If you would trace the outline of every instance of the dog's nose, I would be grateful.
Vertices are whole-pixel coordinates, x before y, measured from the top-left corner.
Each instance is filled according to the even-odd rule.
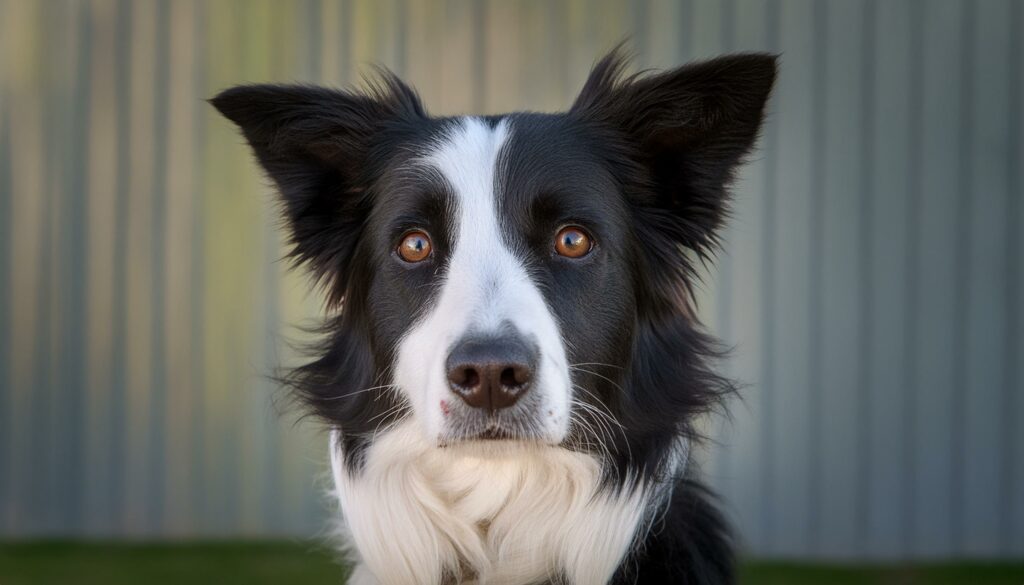
[[[458,395],[470,406],[487,410],[492,413],[498,410],[512,406],[529,390],[535,377],[538,351],[535,346],[513,333],[506,333],[499,336],[470,336],[458,342],[451,350],[446,363],[448,380],[451,390]]]

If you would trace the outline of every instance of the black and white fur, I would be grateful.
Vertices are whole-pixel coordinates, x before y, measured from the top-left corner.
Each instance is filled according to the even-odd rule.
[[[734,579],[730,533],[688,460],[698,416],[716,407],[733,386],[709,368],[718,351],[696,320],[692,298],[693,266],[712,255],[726,211],[731,175],[755,142],[777,66],[773,55],[736,54],[656,74],[624,75],[622,59],[614,52],[597,65],[568,113],[436,118],[428,116],[414,91],[386,72],[363,93],[301,85],[250,85],[228,89],[211,102],[239,126],[278,189],[296,261],[307,266],[325,287],[331,310],[315,358],[286,379],[315,414],[331,425],[330,451],[337,497],[357,564],[350,581],[357,584],[728,583]],[[468,339],[498,347],[510,338],[537,356],[529,390],[511,407],[490,413],[462,402],[446,380],[446,363],[454,347]],[[590,254],[574,260],[554,253],[553,236],[565,225],[580,226],[596,242]],[[434,248],[429,259],[412,265],[397,256],[395,247],[411,228],[429,233]]]

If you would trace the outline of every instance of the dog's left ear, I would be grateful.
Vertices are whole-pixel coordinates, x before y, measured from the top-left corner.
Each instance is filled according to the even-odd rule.
[[[623,76],[625,61],[616,50],[596,65],[571,110],[573,114],[617,128],[637,147],[636,152],[654,184],[658,199],[649,207],[660,214],[659,227],[669,231],[673,240],[701,254],[713,247],[716,231],[724,219],[727,207],[727,189],[734,170],[753,146],[762,122],[765,106],[776,76],[776,55],[754,53],[729,55],[652,75]]]

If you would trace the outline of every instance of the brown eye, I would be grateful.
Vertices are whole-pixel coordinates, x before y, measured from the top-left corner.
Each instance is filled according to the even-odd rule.
[[[400,257],[407,262],[414,263],[421,262],[429,257],[432,249],[430,238],[425,232],[419,231],[414,231],[406,234],[403,238],[397,250]]]
[[[556,236],[555,243],[555,249],[558,254],[562,256],[575,259],[580,258],[588,254],[593,247],[593,243],[589,235],[579,227],[569,226],[560,230]]]

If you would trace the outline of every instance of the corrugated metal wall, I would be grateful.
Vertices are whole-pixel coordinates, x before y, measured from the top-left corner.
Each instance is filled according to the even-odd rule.
[[[316,534],[323,525],[321,435],[272,410],[271,367],[295,359],[284,339],[302,337],[290,324],[310,323],[320,307],[299,275],[285,273],[266,186],[234,130],[201,101],[219,89],[244,81],[289,80],[350,84],[369,62],[381,62],[413,81],[434,113],[564,108],[597,56],[630,34],[642,67],[663,67],[727,51],[751,49],[782,52],[782,73],[759,157],[744,171],[726,251],[702,295],[702,310],[712,328],[737,347],[728,371],[750,384],[731,424],[714,423],[719,444],[707,457],[706,471],[726,498],[750,551],[763,556],[879,558],[957,555],[1024,556],[1024,310],[1024,222],[1021,112],[1024,4],[1018,0],[909,2],[891,0],[491,1],[60,1],[0,0],[0,535],[166,536]]]

